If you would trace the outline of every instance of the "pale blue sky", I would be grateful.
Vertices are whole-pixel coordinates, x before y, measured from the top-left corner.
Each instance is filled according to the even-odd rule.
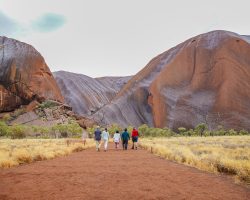
[[[0,35],[14,38],[33,45],[44,57],[47,63],[52,71],[63,70],[84,74],[95,77],[101,76],[114,75],[121,76],[134,74],[144,67],[152,58],[161,53],[191,37],[201,33],[219,29],[227,30],[243,34],[250,35],[250,28],[249,24],[250,14],[249,10],[250,0],[225,1],[227,0],[177,0],[173,1],[165,0],[87,0],[0,0]]]

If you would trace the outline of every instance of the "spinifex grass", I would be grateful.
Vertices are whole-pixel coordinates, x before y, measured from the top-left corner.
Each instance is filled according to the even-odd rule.
[[[0,168],[9,168],[24,163],[29,163],[34,161],[38,161],[50,159],[61,156],[67,155],[73,152],[80,151],[95,145],[93,140],[88,140],[85,146],[81,143],[81,139],[76,143],[67,143],[65,139],[24,139],[18,140],[4,139],[0,139]]]
[[[193,166],[202,170],[219,173],[218,172],[227,174],[234,175],[241,180],[249,184],[250,184],[250,136],[222,136],[218,137],[184,137],[162,138],[142,139],[140,145],[144,148],[150,151],[155,154],[165,158],[169,160],[173,160],[177,162],[187,164],[185,165]]]

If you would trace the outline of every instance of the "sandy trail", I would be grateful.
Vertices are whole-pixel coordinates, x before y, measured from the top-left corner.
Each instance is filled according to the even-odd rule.
[[[0,200],[23,199],[36,199],[52,200],[57,199],[77,199],[81,200],[96,199],[121,199],[125,200],[140,199],[193,199],[228,199],[237,200],[250,199],[250,191],[248,188],[234,184],[232,180],[226,177],[202,172],[193,168],[171,162],[157,157],[143,150],[129,150],[127,151],[111,149],[107,152],[97,152],[93,149],[89,149],[82,152],[72,154],[66,157],[57,158],[53,160],[38,162],[5,170],[0,170]]]

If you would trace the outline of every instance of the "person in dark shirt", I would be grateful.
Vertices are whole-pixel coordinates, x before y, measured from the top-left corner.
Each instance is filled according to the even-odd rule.
[[[128,144],[129,139],[130,141],[130,136],[128,132],[127,133],[127,128],[125,128],[124,131],[121,136],[122,140],[123,148],[123,150],[127,150]]]
[[[100,151],[101,141],[101,137],[102,139],[101,135],[102,133],[99,126],[98,125],[94,133],[94,138],[96,142],[96,150],[99,151]]]

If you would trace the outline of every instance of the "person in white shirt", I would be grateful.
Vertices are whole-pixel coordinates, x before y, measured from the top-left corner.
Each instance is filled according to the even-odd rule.
[[[121,136],[118,130],[117,130],[113,137],[115,145],[116,150],[118,147],[119,149],[119,145],[121,138]]]
[[[109,137],[109,131],[108,133],[107,128],[105,128],[105,129],[102,133],[102,138],[104,142],[104,151],[106,152],[108,147]]]

